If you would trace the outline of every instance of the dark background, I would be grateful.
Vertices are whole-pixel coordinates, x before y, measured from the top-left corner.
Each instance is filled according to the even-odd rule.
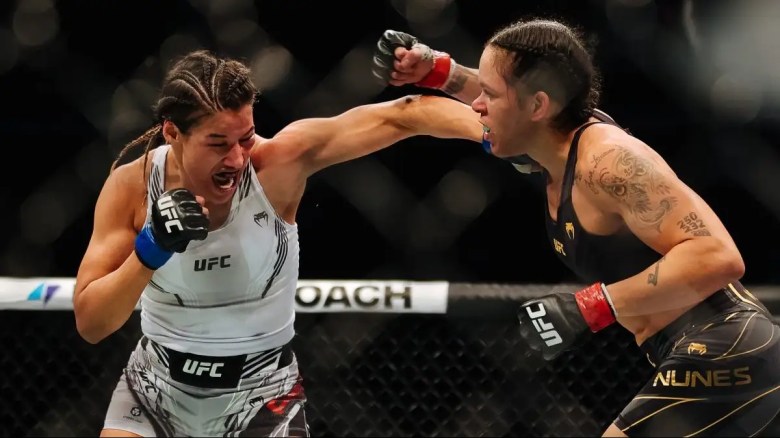
[[[259,134],[269,136],[297,118],[334,115],[354,106],[427,90],[385,88],[370,81],[370,54],[377,39],[387,27],[409,32],[466,65],[476,65],[483,42],[498,28],[529,14],[560,18],[583,28],[594,48],[605,86],[600,107],[653,147],[718,213],[741,249],[747,265],[745,284],[780,284],[780,147],[780,63],[780,1],[666,0],[369,0],[318,2],[307,0],[89,0],[11,0],[0,2],[0,139],[3,149],[1,199],[5,201],[0,232],[0,277],[74,277],[91,233],[93,205],[113,159],[125,143],[151,127],[151,107],[166,64],[189,49],[205,47],[248,60],[271,52],[259,70],[284,74],[262,74],[264,93],[255,110]],[[522,283],[493,301],[474,293],[463,296],[460,315],[298,314],[294,344],[306,379],[307,413],[313,436],[598,436],[653,372],[627,332],[614,325],[553,362],[544,362],[520,342],[512,302],[536,293],[527,283],[561,283],[572,279],[547,244],[543,223],[543,198],[539,185],[469,142],[410,139],[375,154],[325,170],[311,178],[299,211],[302,279],[397,279]],[[4,311],[0,313],[0,394],[0,435],[81,436],[97,434],[119,373],[139,335],[137,312],[117,333],[94,347],[78,337],[71,312]]]
[[[370,82],[370,52],[376,39],[387,28],[407,31],[465,64],[475,66],[484,41],[501,26],[528,15],[561,18],[584,29],[593,45],[605,86],[600,107],[657,150],[716,211],[740,247],[747,266],[745,284],[778,284],[780,212],[778,138],[777,78],[763,61],[773,59],[771,31],[755,32],[758,44],[745,43],[745,30],[778,28],[773,3],[739,14],[748,25],[733,31],[729,1],[499,1],[237,1],[35,1],[6,1],[0,4],[0,97],[0,132],[5,156],[1,196],[7,203],[0,242],[1,276],[74,276],[92,229],[92,208],[111,161],[123,144],[150,127],[152,96],[165,63],[188,47],[198,44],[235,57],[253,57],[252,51],[273,45],[287,48],[294,64],[276,85],[266,89],[256,108],[258,132],[266,137],[300,117],[334,115],[353,106],[425,91],[410,87],[385,89]],[[394,278],[484,282],[555,283],[572,279],[556,258],[544,238],[542,194],[532,180],[515,172],[508,164],[484,154],[478,145],[420,137],[407,140],[368,157],[331,167],[311,178],[299,211],[302,278]],[[477,212],[459,216],[442,207],[451,176],[465,177],[485,198]],[[263,36],[249,45],[219,36],[237,19],[256,23]],[[136,103],[133,119],[116,103],[127,96]],[[687,31],[685,13],[696,28],[696,40]],[[190,43],[173,44],[174,35],[188,35]],[[717,52],[732,37],[732,51]],[[459,202],[468,204],[469,193],[463,192]],[[135,88],[140,77],[148,87]]]

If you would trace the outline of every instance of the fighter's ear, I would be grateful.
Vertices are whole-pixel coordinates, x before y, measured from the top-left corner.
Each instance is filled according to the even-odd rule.
[[[551,116],[550,112],[552,109],[552,102],[548,94],[543,91],[536,91],[531,97],[531,103],[532,107],[531,118],[532,121],[539,121],[547,118]]]
[[[181,134],[179,130],[173,122],[169,120],[164,120],[162,128],[163,135],[165,139],[168,144],[172,144],[180,138]]]

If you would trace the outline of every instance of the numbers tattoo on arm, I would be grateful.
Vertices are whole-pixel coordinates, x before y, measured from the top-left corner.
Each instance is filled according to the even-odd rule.
[[[685,232],[693,235],[694,236],[711,236],[710,231],[706,227],[702,220],[698,216],[695,212],[692,212],[687,215],[681,220],[677,222],[678,227]]]

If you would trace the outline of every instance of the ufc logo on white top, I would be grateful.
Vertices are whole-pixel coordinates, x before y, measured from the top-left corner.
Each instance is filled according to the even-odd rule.
[[[534,303],[538,305],[538,310],[533,310],[530,304],[526,309],[529,316],[532,320],[535,328],[545,342],[546,346],[553,346],[562,343],[562,338],[551,323],[543,321],[541,317],[546,316],[546,310],[543,304],[541,303]]]
[[[178,227],[179,231],[183,231],[183,228],[179,219],[178,220],[178,215],[175,209],[173,209],[173,202],[171,196],[165,196],[158,199],[157,204],[159,210],[162,216],[168,219],[165,223],[166,232],[170,233],[173,226]]]
[[[217,370],[225,365],[222,363],[216,363],[195,361],[190,359],[187,359],[183,367],[183,371],[189,374],[193,374],[197,376],[201,376],[206,371],[210,377],[220,377],[223,375]]]

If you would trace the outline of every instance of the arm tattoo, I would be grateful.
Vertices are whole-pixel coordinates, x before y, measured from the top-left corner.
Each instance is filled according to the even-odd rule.
[[[653,284],[651,285],[656,286],[658,281],[658,277],[660,265],[665,259],[665,255],[655,264],[655,268],[654,272],[649,273],[648,278],[648,284]]]
[[[458,66],[456,66],[451,76],[443,89],[444,92],[450,95],[454,95],[464,90],[465,86],[468,81],[470,76],[474,76],[468,71],[463,69]]]
[[[615,151],[615,148],[612,148],[597,156],[594,154],[592,158],[593,167],[589,171],[587,180],[578,179],[578,181],[583,181],[586,185],[595,195],[600,193],[596,186],[596,184],[594,181],[594,176],[596,172],[596,166],[602,161],[604,157]]]
[[[677,199],[670,194],[671,190],[661,174],[655,168],[652,162],[635,154],[624,148],[619,147],[615,159],[608,165],[601,167],[596,176],[599,187],[611,196],[627,206],[632,215],[644,225],[655,228],[659,233],[661,223],[666,215],[677,204]]]
[[[681,220],[676,223],[680,229],[695,236],[711,236],[711,234],[702,220],[698,216],[695,212],[692,212],[687,215]]]
[[[596,195],[600,193],[596,186],[596,185],[593,179],[594,179],[595,169],[591,169],[588,173],[588,179],[583,181],[589,189]]]

